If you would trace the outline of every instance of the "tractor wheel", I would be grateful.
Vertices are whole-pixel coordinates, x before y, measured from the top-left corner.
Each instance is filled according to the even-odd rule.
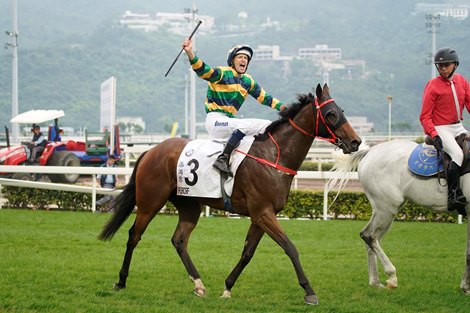
[[[29,181],[33,181],[34,180],[32,175],[29,173],[15,173],[12,175],[12,179],[23,180]]]
[[[65,166],[63,167],[72,166],[80,166],[80,160],[74,154],[67,151],[60,151],[52,154],[47,165],[52,166]],[[62,182],[65,183],[74,183],[79,179],[79,174],[49,174],[49,179],[50,177],[51,182],[58,183]]]

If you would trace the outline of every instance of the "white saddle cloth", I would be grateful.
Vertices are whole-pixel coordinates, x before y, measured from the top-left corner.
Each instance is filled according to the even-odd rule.
[[[177,169],[177,196],[199,197],[214,198],[222,198],[220,183],[220,172],[212,166],[217,157],[223,151],[224,143],[217,142],[210,140],[192,140],[186,145],[179,158]],[[224,186],[226,192],[229,197],[232,193],[234,179],[237,170],[240,164],[245,157],[245,154],[234,151],[230,159],[230,168],[234,175],[233,177],[229,177]],[[240,144],[236,149],[244,152],[248,152],[254,140],[253,136],[247,136],[242,140]]]

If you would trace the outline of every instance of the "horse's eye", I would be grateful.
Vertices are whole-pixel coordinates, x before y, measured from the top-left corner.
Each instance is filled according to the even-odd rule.
[[[332,110],[328,112],[326,116],[326,121],[329,125],[334,126],[339,122],[339,114],[335,111]]]

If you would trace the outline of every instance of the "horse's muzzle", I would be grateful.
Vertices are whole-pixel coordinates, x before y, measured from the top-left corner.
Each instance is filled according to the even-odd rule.
[[[358,151],[360,145],[362,141],[360,140],[362,139],[354,139],[349,142],[342,141],[339,137],[335,143],[336,146],[342,149],[343,153],[348,154],[352,153],[353,152]]]

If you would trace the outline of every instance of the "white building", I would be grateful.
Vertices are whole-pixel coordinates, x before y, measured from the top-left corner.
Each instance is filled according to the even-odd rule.
[[[439,15],[445,17],[454,18],[460,20],[464,20],[468,17],[468,13],[470,6],[462,4],[449,4],[427,3],[416,3],[414,14],[425,13],[431,13],[435,15]]]
[[[370,122],[368,122],[367,117],[363,116],[348,116],[348,121],[354,129],[359,135],[367,134],[368,133],[373,132],[374,128],[374,123]]]
[[[316,45],[315,47],[305,48],[300,48],[298,51],[298,59],[310,59],[318,61],[324,61],[341,60],[341,48],[330,48],[326,45]]]
[[[254,54],[253,59],[256,60],[264,60],[285,61],[289,61],[293,59],[293,57],[291,56],[281,56],[280,51],[280,47],[277,45],[270,46],[268,45],[259,45],[254,50]]]
[[[181,35],[188,35],[192,30],[194,26],[190,22],[193,18],[193,13],[167,13],[157,12],[153,17],[149,14],[139,14],[126,11],[120,18],[120,24],[132,29],[140,29],[148,32],[157,31],[162,28],[166,28],[171,32]],[[202,21],[200,28],[200,33],[211,33],[214,25],[214,17],[206,15],[196,15],[197,19]]]

